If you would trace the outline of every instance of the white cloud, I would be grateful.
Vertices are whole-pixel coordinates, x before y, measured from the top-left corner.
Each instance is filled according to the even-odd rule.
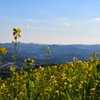
[[[29,19],[26,20],[29,21],[29,22],[33,20],[29,18]]]
[[[25,20],[30,23],[36,22],[34,23],[39,23],[43,21],[38,19],[33,19],[29,18]]]
[[[70,24],[65,22],[63,23],[57,24],[60,26],[70,26]]]
[[[30,28],[30,25],[26,25],[26,28]]]
[[[100,22],[100,18],[96,18],[92,19],[92,21],[96,22]]]
[[[25,24],[25,28],[27,28],[30,29],[28,28],[33,29],[37,29],[37,27],[33,26],[27,24],[26,26]]]
[[[25,28],[29,29],[38,30],[42,29],[42,28],[38,26],[38,27],[27,24],[26,26],[25,24]]]

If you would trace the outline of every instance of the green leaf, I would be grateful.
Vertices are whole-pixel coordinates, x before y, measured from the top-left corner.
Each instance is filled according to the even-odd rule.
[[[72,100],[70,94],[66,91],[67,96],[68,100]]]
[[[35,87],[35,85],[33,81],[29,81],[29,87]]]

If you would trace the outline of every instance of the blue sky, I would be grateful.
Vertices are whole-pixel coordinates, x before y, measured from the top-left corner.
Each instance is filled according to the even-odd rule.
[[[21,42],[30,43],[30,42],[33,43],[52,44],[100,44],[100,0],[0,0],[0,42],[4,43],[7,42],[12,42],[13,38],[12,34],[12,30],[15,26],[15,28],[20,27],[22,31],[21,33],[22,37],[20,40]]]

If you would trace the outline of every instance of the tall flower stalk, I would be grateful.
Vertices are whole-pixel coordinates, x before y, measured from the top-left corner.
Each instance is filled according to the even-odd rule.
[[[18,38],[22,38],[21,37],[20,31],[21,32],[20,28],[14,28],[13,31],[13,35],[14,39],[12,43],[14,44],[14,55],[13,53],[12,57],[14,61],[14,65],[16,65],[16,61],[17,51],[17,47],[19,43]]]
[[[27,96],[29,99],[30,100],[32,100],[32,94],[31,96],[32,93],[31,88],[34,87],[35,87],[34,81],[32,75],[31,77],[32,69],[32,65],[34,65],[34,60],[30,58],[26,59],[24,61],[27,66],[26,68],[28,76],[27,79],[29,80],[26,82]]]
[[[27,66],[27,68],[26,68],[29,73],[30,71],[30,70],[34,64],[34,60],[30,58],[26,59],[25,58],[24,62]]]
[[[46,51],[45,49],[46,53],[46,65],[50,65],[49,64],[50,55],[51,51],[49,46],[46,46]]]

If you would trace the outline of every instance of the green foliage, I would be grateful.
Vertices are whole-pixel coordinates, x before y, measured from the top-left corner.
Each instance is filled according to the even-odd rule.
[[[41,66],[37,69],[32,70],[30,67],[30,72],[23,70],[23,69],[16,73],[14,67],[11,67],[10,69],[13,73],[13,75],[11,77],[4,80],[0,79],[0,98],[2,98],[2,100],[11,100],[12,97],[13,99],[14,100],[54,100],[99,100],[100,98],[100,72],[97,72],[97,67],[100,63],[99,59],[91,62],[91,60],[90,59],[86,61],[83,62],[83,61],[76,59],[78,60],[74,60],[74,62],[69,62],[65,64],[62,64],[53,66],[45,67],[41,67]]]

